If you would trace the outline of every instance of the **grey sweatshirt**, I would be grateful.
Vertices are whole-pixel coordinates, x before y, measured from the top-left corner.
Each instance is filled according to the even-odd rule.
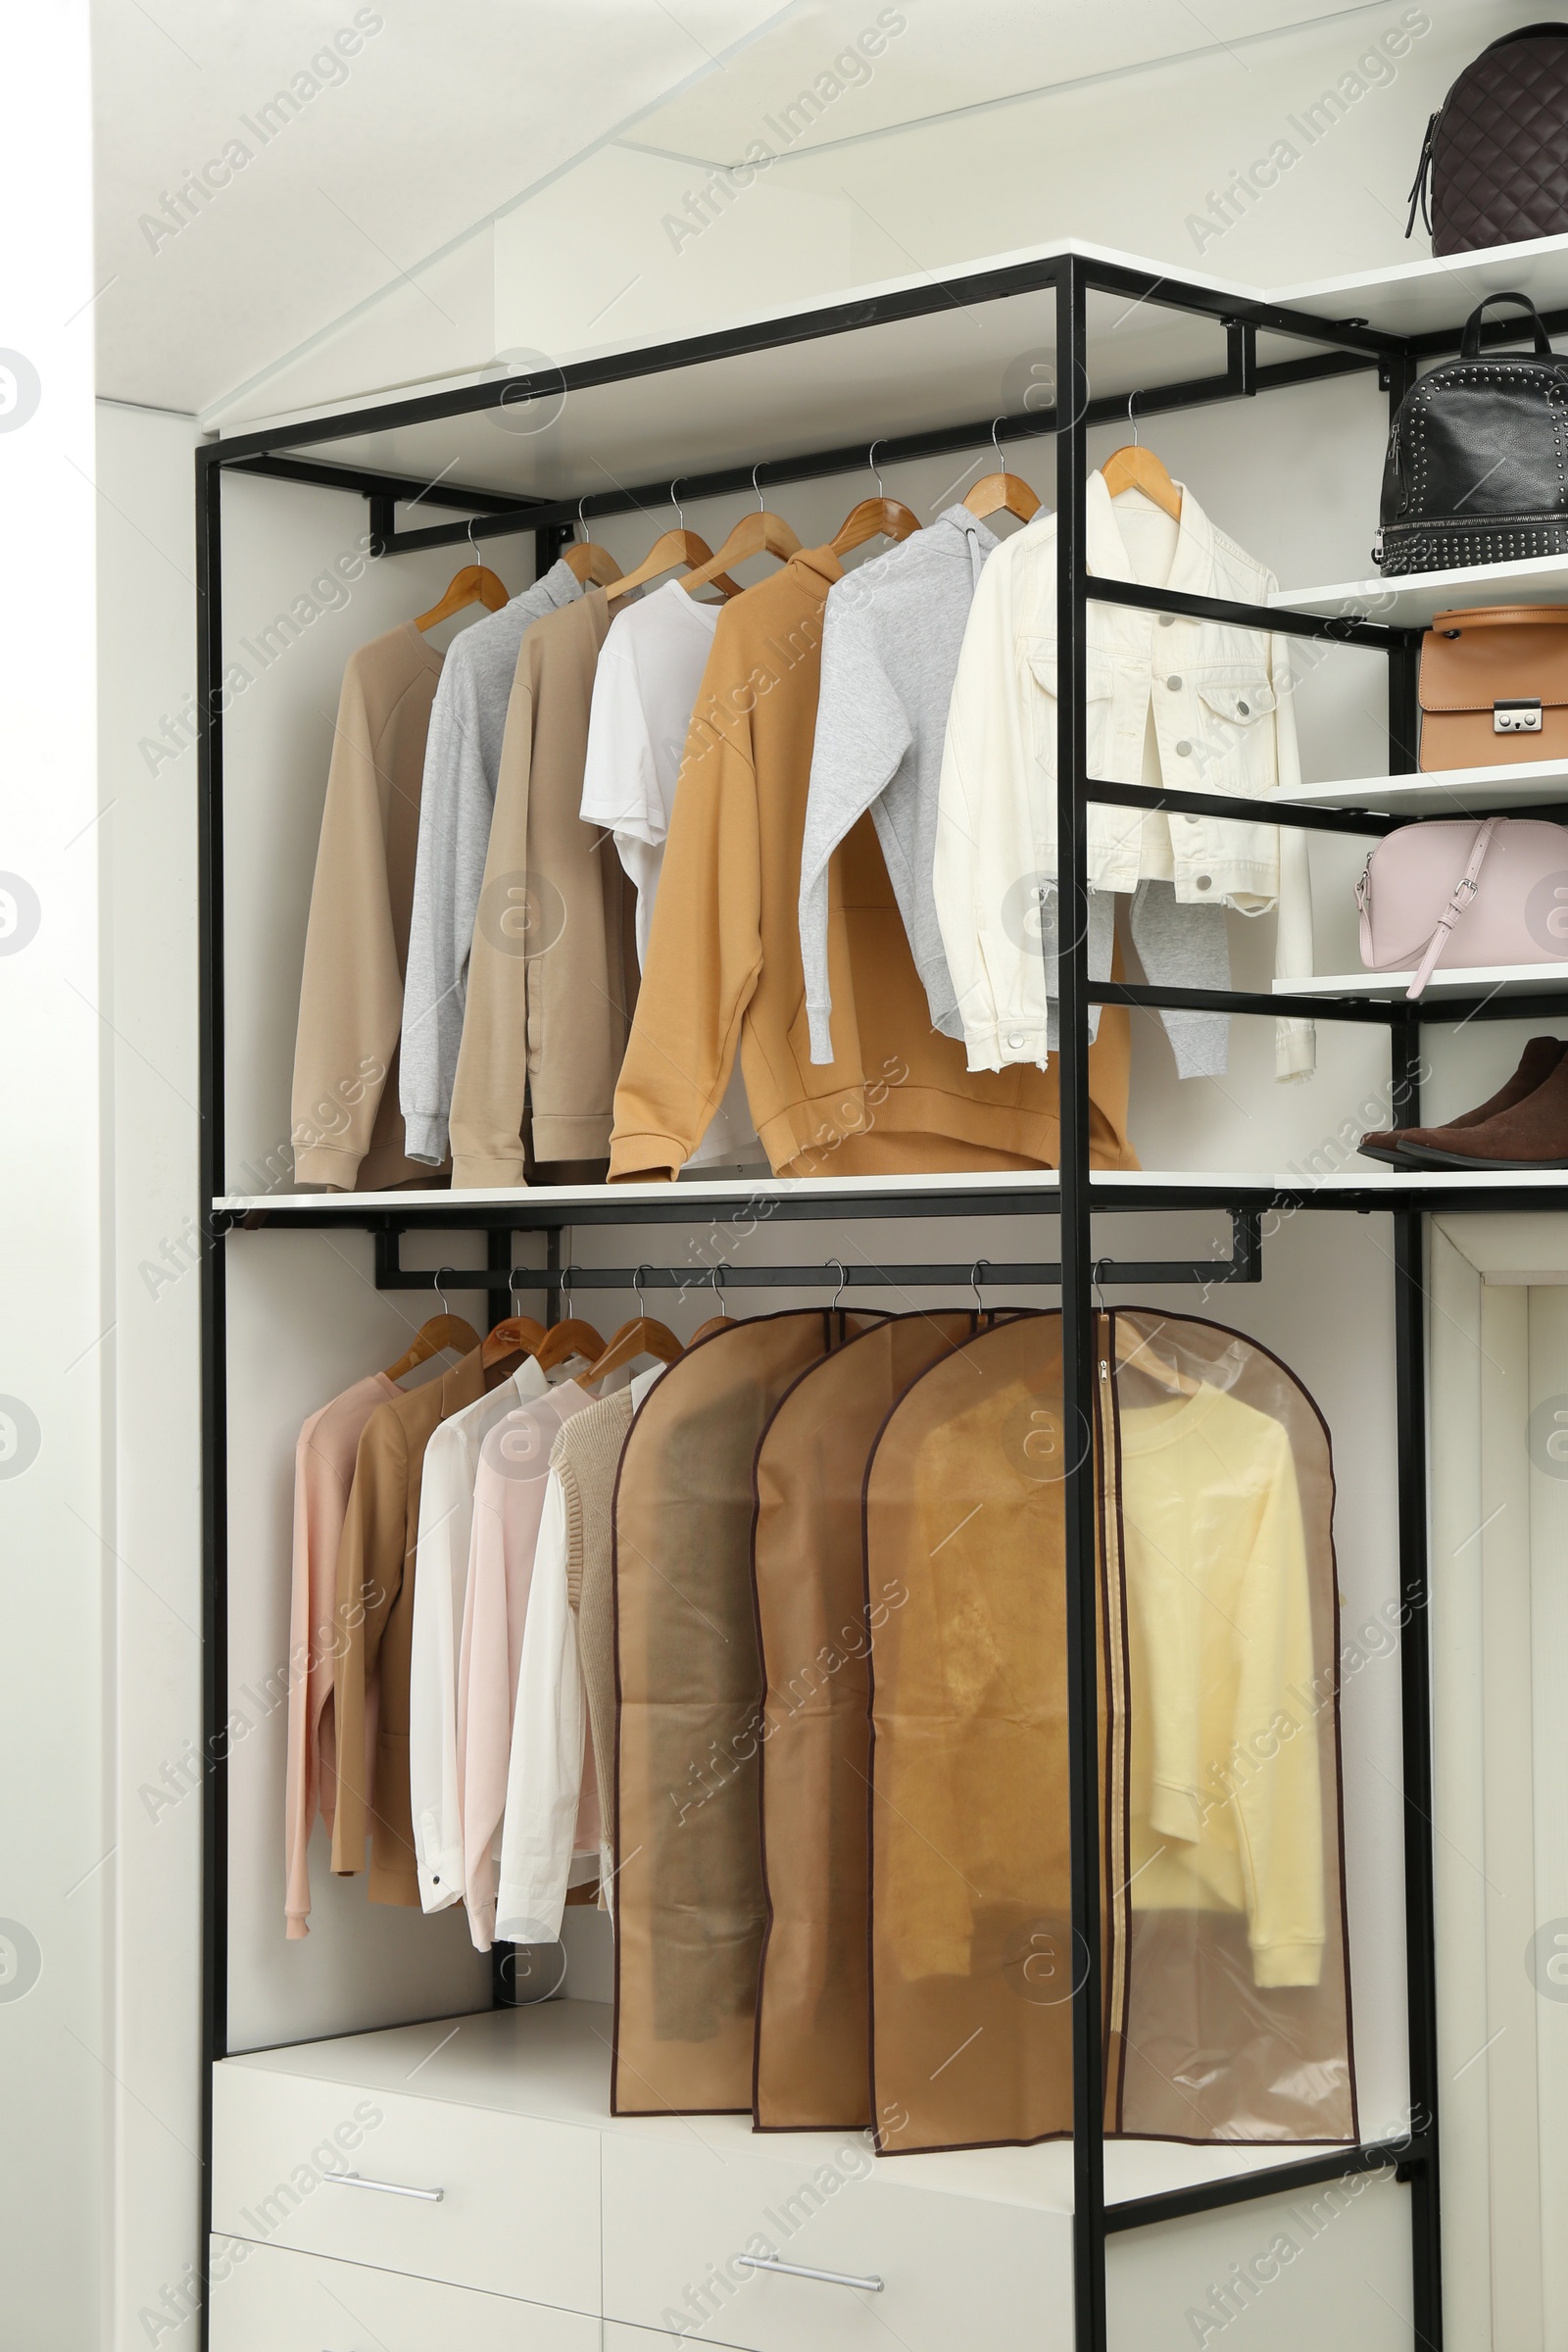
[[[581,585],[564,561],[558,561],[547,574],[497,612],[464,630],[448,650],[430,717],[422,783],[400,1053],[400,1095],[409,1159],[440,1167],[448,1153],[448,1118],[462,1034],[469,949],[484,873],[507,713],[523,634],[535,619],[582,595]]]
[[[944,735],[962,637],[982,564],[999,543],[985,524],[956,503],[932,523],[835,583],[827,598],[821,659],[821,683],[803,846],[799,919],[813,1064],[833,1061],[827,949],[829,859],[860,816],[869,808],[936,1028],[960,1041],[964,1032],[943,949],[932,884]]]

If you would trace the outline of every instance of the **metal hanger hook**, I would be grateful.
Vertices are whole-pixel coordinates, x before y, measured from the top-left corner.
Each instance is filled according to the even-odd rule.
[[[643,1283],[644,1267],[640,1263],[634,1273],[633,1284],[634,1294],[636,1298],[639,1315],[643,1314],[645,1310],[643,1292]]]
[[[868,469],[872,471],[876,481],[878,497],[885,497],[883,478],[875,464],[875,453],[880,444],[880,439],[871,444],[866,461]]]
[[[579,501],[579,512],[577,519],[577,526],[584,539],[586,539],[586,528],[584,514],[586,500],[586,493]]]
[[[839,1307],[841,1298],[847,1286],[847,1270],[843,1261],[835,1259],[826,1262],[837,1271],[838,1285],[830,1304],[829,1313],[835,1312]]]
[[[475,535],[473,518],[469,517],[466,527],[466,533],[473,555],[475,564],[480,564],[482,560]]]
[[[992,431],[993,442],[1000,464],[1002,473],[1005,475],[1007,471],[1005,457],[1001,445],[999,437],[999,430],[1001,418],[994,420]]]
[[[1102,1278],[1103,1270],[1108,1261],[1102,1258],[1094,1260],[1092,1270],[1092,1281],[1100,1312],[1103,1314],[1107,1311],[1103,1295]]]
[[[985,1310],[981,1291],[981,1276],[988,1268],[989,1261],[981,1259],[972,1264],[970,1280],[975,1301],[975,1310],[977,1314],[983,1314]]]
[[[440,1300],[443,1311],[450,1314],[452,1310],[443,1286],[445,1277],[456,1270],[438,1266],[432,1279],[433,1288]]]
[[[724,1293],[725,1271],[720,1263],[714,1262],[710,1277],[721,1319],[730,1320]]]
[[[678,525],[681,529],[685,529],[683,509],[678,500],[677,495],[679,483],[685,477],[679,477],[671,483],[669,493],[672,507],[676,513]]]
[[[518,1274],[526,1269],[514,1265],[509,1270],[508,1290],[510,1298],[514,1306],[518,1289],[517,1278]]]
[[[1134,412],[1134,404],[1136,397],[1136,392],[1129,394],[1128,413],[1129,425],[1133,435],[1133,444],[1136,448],[1141,445],[1137,422]]]
[[[758,477],[760,470],[760,461],[753,468],[752,483],[753,488],[758,497],[759,511],[765,512],[764,500],[759,484]]]

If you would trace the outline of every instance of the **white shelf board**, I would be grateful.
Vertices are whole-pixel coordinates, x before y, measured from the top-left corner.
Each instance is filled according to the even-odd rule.
[[[1431,974],[1425,994],[1428,998],[1453,995],[1507,996],[1561,990],[1568,994],[1568,961],[1484,967],[1442,966]],[[1275,993],[1393,1000],[1404,998],[1414,977],[1414,969],[1400,972],[1356,972],[1352,974],[1319,975],[1303,980],[1275,981]]]
[[[1281,609],[1361,618],[1403,627],[1428,626],[1439,612],[1492,604],[1568,602],[1568,554],[1402,576],[1386,580],[1380,577],[1276,591],[1269,604]]]
[[[1364,317],[1376,330],[1407,337],[1457,326],[1486,296],[1510,291],[1525,292],[1541,311],[1568,308],[1568,236],[1556,236],[1450,256],[1425,258],[1372,271],[1303,282],[1269,290],[1266,299],[1275,305],[1334,318]],[[1515,311],[1490,314],[1494,319],[1522,317]]]
[[[1302,787],[1289,797],[1294,804],[1310,808],[1362,809],[1410,816],[1434,814],[1460,818],[1491,807],[1568,802],[1568,760],[1455,768],[1425,773],[1371,777]]]
[[[673,1200],[696,1208],[807,1199],[851,1200],[869,1194],[944,1200],[957,1192],[978,1197],[990,1193],[1008,1195],[1027,1189],[1054,1195],[1060,1187],[1055,1169],[932,1173],[855,1178],[781,1178],[770,1175],[721,1180],[523,1188],[414,1189],[354,1193],[270,1192],[258,1196],[219,1196],[212,1209],[237,1216],[270,1209],[336,1213],[352,1221],[368,1210],[423,1210],[450,1203],[456,1210],[487,1206],[577,1206],[613,1204],[617,1209],[649,1205],[666,1207]]]

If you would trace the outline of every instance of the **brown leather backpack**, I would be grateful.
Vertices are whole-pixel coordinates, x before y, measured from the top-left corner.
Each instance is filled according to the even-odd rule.
[[[1568,233],[1568,24],[1546,23],[1521,27],[1493,43],[1465,68],[1429,122],[1410,201],[1409,237],[1419,207],[1438,256]]]

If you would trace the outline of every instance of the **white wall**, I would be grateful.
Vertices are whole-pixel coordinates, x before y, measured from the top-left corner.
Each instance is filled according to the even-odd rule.
[[[91,596],[95,539],[91,320],[90,120],[85,5],[67,0],[9,23],[0,148],[0,209],[7,223],[6,295],[0,353],[0,504],[5,512],[6,559],[0,570],[0,791],[5,806],[0,889],[0,1033],[5,1040],[3,1306],[0,1310],[0,1779],[8,1817],[0,1869],[0,2268],[5,2335],[39,2352],[70,2352],[104,2339],[112,2271],[109,2202],[118,2051],[108,1945],[115,1901],[116,1518],[107,1438],[117,1348],[104,1192],[112,1031],[103,1011]]]
[[[192,419],[104,404],[98,412],[100,769],[103,814],[95,831],[104,879],[104,1001],[111,1059],[115,1383],[113,1541],[117,1557],[115,1959],[117,2241],[109,2343],[146,2343],[145,2311],[177,2322],[199,2211],[201,1768],[200,1403],[196,866],[196,757],[193,724],[195,620]],[[158,2340],[194,2342],[193,2323]]]

